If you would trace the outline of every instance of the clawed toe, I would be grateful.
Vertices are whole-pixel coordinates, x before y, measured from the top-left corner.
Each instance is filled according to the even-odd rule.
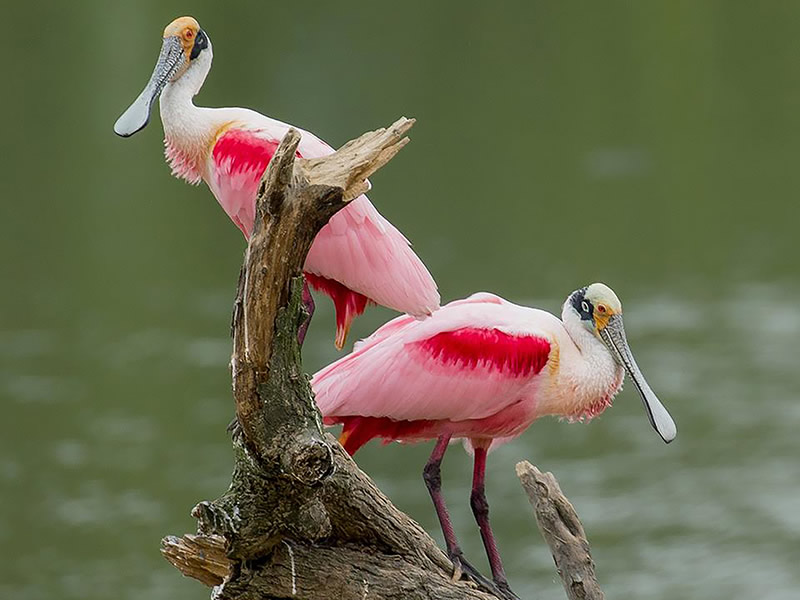
[[[452,577],[455,582],[463,577],[473,582],[480,588],[495,595],[503,600],[520,600],[510,589],[506,582],[497,583],[483,576],[478,570],[465,559],[461,553],[459,553],[449,557],[453,565],[453,572]]]
[[[456,556],[450,558],[453,565],[453,572],[451,576],[451,581],[459,581],[464,573],[462,567],[462,563],[460,557]]]
[[[519,598],[511,589],[509,585],[506,581],[494,582],[500,593],[500,597],[506,600],[519,600]]]

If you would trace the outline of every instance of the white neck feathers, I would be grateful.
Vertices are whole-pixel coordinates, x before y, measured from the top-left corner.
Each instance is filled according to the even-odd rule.
[[[616,362],[610,352],[594,333],[585,327],[579,316],[567,301],[562,309],[562,320],[569,339],[561,342],[560,347],[561,357],[558,377],[565,380],[566,385],[556,386],[559,390],[558,397],[550,398],[548,404],[552,404],[552,412],[546,407],[542,407],[550,414],[556,414],[572,419],[587,419],[597,415],[610,405],[613,398],[621,387],[624,371]],[[565,413],[564,407],[569,407]]]
[[[193,61],[182,76],[165,86],[160,99],[160,112],[165,135],[165,155],[174,175],[185,179],[191,183],[198,183],[205,174],[205,161],[216,131],[210,111],[196,107],[193,102],[193,98],[200,90],[210,69],[212,58],[210,46]]]

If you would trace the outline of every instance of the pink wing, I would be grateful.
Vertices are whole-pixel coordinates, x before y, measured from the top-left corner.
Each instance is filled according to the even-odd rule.
[[[399,332],[416,321],[408,315],[402,315],[393,319],[386,323],[368,337],[354,343],[354,351],[362,350],[377,343],[390,336]],[[500,297],[490,293],[484,292],[473,293],[469,298],[452,301],[446,306],[450,309],[465,304],[483,303],[494,304],[511,304]]]
[[[259,136],[254,132],[242,129],[230,129],[218,139],[212,150],[211,173],[209,185],[221,206],[248,240],[250,236],[255,216],[255,198],[260,180],[266,167],[274,154],[280,142],[280,138],[274,139]],[[298,149],[297,155],[302,156]]]
[[[435,281],[402,234],[379,213],[363,194],[334,216],[318,235],[307,257],[305,271],[318,277],[310,279],[311,284],[332,296],[336,304],[339,333],[336,341],[341,343],[352,318],[364,310],[367,300],[419,317],[431,314],[440,305]],[[256,193],[259,181],[288,126],[270,119],[270,126],[256,129],[231,128],[217,140],[211,154],[209,185],[222,207],[247,238],[251,234],[254,218]],[[313,158],[332,153],[332,149],[308,132],[302,132],[298,156]]]
[[[484,296],[450,303],[422,322],[400,316],[378,330],[352,353],[318,372],[311,380],[317,402],[327,423],[346,422],[353,417],[366,417],[393,421],[427,422],[480,420],[495,415],[522,399],[535,377],[545,366],[550,355],[551,339],[537,327],[529,309],[511,304],[495,296]],[[373,436],[390,437],[373,421],[369,427],[377,428]],[[350,449],[368,440],[359,439]]]

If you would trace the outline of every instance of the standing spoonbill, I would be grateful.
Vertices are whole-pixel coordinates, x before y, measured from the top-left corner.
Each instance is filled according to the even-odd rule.
[[[623,324],[621,303],[613,291],[600,282],[571,293],[563,306],[561,320],[548,312],[516,305],[489,293],[479,293],[463,300],[451,302],[422,322],[403,315],[385,324],[368,338],[356,344],[353,352],[314,374],[312,387],[326,424],[344,424],[340,442],[351,455],[372,438],[403,441],[438,440],[423,473],[441,525],[448,553],[458,573],[461,569],[479,580],[481,576],[464,560],[441,492],[440,466],[450,439],[462,438],[475,455],[471,501],[497,587],[510,592],[489,520],[484,488],[484,476],[487,453],[491,446],[517,437],[537,419],[547,415],[567,418],[571,421],[592,419],[610,406],[627,372],[640,394],[652,426],[667,444],[676,437],[676,425],[643,377],[628,345]]]
[[[212,65],[212,47],[208,36],[195,19],[187,16],[176,19],[164,29],[162,48],[153,73],[143,91],[115,123],[114,132],[123,137],[129,137],[147,126],[152,105],[160,93],[160,112],[165,134],[165,155],[174,175],[195,184],[203,180],[231,219],[248,240],[253,229],[256,196],[260,179],[289,125],[244,108],[204,108],[193,105],[193,98],[199,91]],[[307,256],[304,271],[309,284],[333,298],[336,311],[337,330],[335,342],[339,350],[343,347],[352,319],[363,312],[369,301],[421,318],[429,315],[439,307],[439,297],[435,282],[404,236],[376,210],[364,194],[336,214],[318,234]],[[333,149],[312,134],[298,129],[302,135],[297,155],[306,158],[318,158],[332,153]],[[303,295],[310,312],[314,310],[310,294]]]

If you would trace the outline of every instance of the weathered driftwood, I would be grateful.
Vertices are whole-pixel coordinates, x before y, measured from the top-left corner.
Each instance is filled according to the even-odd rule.
[[[526,461],[517,464],[516,471],[533,507],[540,532],[550,548],[554,561],[569,600],[604,600],[604,595],[596,579],[595,568],[590,549],[583,527],[573,506],[563,494],[557,481],[552,473],[543,473]]]
[[[234,467],[230,489],[216,501],[199,503],[191,513],[198,521],[197,534],[163,538],[162,553],[181,572],[215,588],[214,599],[305,598],[309,599],[488,600],[496,597],[467,581],[452,581],[453,565],[421,527],[393,505],[323,428],[301,361],[297,332],[306,316],[302,305],[302,266],[315,235],[334,213],[367,189],[366,178],[390,160],[408,140],[405,135],[414,121],[402,118],[387,129],[367,133],[324,159],[308,160],[295,157],[300,135],[291,129],[281,143],[262,180],[258,196],[256,219],[240,276],[232,323],[233,347],[232,376],[238,426],[233,429]]]

